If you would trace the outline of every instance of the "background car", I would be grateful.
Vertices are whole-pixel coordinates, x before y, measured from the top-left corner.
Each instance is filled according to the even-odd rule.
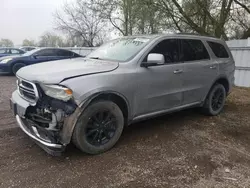
[[[25,54],[17,56],[8,56],[0,58],[0,72],[5,72],[15,74],[21,68],[25,66],[43,62],[51,61],[56,60],[73,58],[80,57],[82,56],[80,55],[68,50],[56,48],[40,48],[33,50],[25,53]]]
[[[21,55],[25,53],[25,51],[21,49],[15,48],[3,47],[1,48],[0,49],[0,57],[15,55]]]
[[[18,48],[26,52],[29,51],[36,49],[38,47],[30,46],[25,46]]]

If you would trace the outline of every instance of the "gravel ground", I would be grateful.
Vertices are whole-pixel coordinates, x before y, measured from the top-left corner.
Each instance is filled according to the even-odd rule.
[[[15,87],[15,78],[8,76],[0,76],[0,171],[0,187],[44,187],[48,188],[53,187],[121,187],[191,187],[198,188],[223,187],[227,188],[236,187],[250,187],[250,115],[250,89],[235,88],[233,92],[228,99],[223,113],[216,117],[207,117],[202,115],[196,110],[188,110],[138,123],[126,128],[118,144],[112,149],[104,154],[93,156],[83,154],[73,146],[69,146],[63,157],[51,157],[42,150],[17,127],[9,107],[9,98]]]

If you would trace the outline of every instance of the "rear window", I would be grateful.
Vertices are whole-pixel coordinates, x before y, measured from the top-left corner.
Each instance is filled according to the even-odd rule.
[[[11,49],[11,54],[21,54],[21,51],[15,49]]]
[[[182,51],[180,55],[180,60],[185,62],[189,61],[204,60],[210,59],[209,55],[204,45],[201,40],[187,39],[181,39],[182,49]]]
[[[229,55],[227,51],[223,45],[219,43],[215,42],[208,41],[208,43],[209,45],[216,57],[221,58],[229,58]]]

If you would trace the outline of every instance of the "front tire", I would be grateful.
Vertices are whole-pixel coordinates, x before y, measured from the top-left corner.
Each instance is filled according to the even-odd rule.
[[[208,95],[202,108],[203,112],[207,115],[214,116],[219,114],[222,110],[224,106],[226,98],[226,92],[225,87],[221,84],[215,84],[210,91]]]
[[[16,72],[23,67],[26,66],[25,64],[21,63],[17,63],[13,65],[12,68],[12,74],[16,75]]]
[[[98,154],[106,151],[113,147],[116,143],[120,137],[122,133],[124,125],[124,119],[123,114],[119,106],[111,101],[98,101],[89,105],[82,113],[78,119],[77,123],[74,130],[73,137],[73,143],[82,151],[89,154]]]

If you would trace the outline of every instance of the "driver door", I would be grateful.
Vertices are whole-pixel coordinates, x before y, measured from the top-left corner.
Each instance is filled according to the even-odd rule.
[[[178,39],[167,39],[158,43],[149,53],[159,53],[164,55],[165,60],[165,64],[161,65],[147,67],[139,67],[137,76],[138,84],[138,90],[136,96],[136,107],[135,105],[136,112],[136,116],[160,111],[169,109],[180,106],[182,102],[182,78],[183,64],[179,60],[179,51],[180,51]],[[144,61],[148,61],[147,60],[148,53],[144,60]]]

